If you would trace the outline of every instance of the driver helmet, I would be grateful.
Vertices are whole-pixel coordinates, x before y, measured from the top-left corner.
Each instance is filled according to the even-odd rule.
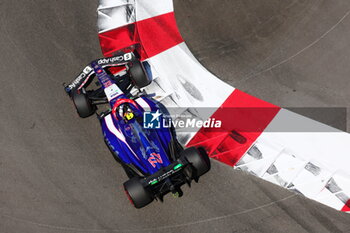
[[[120,106],[119,110],[119,114],[125,121],[129,121],[133,119],[135,116],[134,112],[133,111],[128,104],[122,104],[124,105]]]

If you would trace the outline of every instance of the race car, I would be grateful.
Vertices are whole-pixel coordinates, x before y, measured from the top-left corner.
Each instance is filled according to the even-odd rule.
[[[79,116],[85,118],[95,114],[100,122],[105,142],[116,161],[120,163],[129,178],[123,185],[127,196],[132,204],[137,208],[142,208],[156,199],[163,202],[164,195],[171,192],[175,196],[182,196],[181,186],[187,183],[190,186],[192,180],[198,182],[199,177],[210,171],[210,161],[206,151],[202,148],[189,147],[184,149],[177,140],[173,124],[159,124],[153,128],[145,123],[146,115],[151,117],[150,121],[165,122],[171,122],[166,109],[140,90],[151,83],[151,73],[146,63],[142,63],[133,52],[124,52],[113,57],[97,59],[84,68],[77,78],[68,85],[64,84],[65,90],[73,102]],[[90,88],[97,77],[96,89]],[[102,105],[108,108],[99,112]]]

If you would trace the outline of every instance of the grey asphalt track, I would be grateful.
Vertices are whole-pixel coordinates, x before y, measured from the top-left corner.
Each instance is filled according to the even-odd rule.
[[[251,0],[221,0],[217,1],[207,0],[180,0],[175,1],[177,20],[182,34],[194,54],[204,66],[228,83],[248,93],[279,106],[290,108],[312,118],[349,132],[350,128],[350,113],[347,118],[339,111],[323,109],[323,111],[309,108],[325,108],[350,107],[350,83],[349,79],[350,69],[350,29],[350,2],[346,0],[269,0],[265,1]]]
[[[184,188],[185,195],[179,200],[167,195],[163,204],[155,202],[143,209],[137,210],[130,205],[122,190],[122,184],[127,178],[104,145],[96,119],[79,119],[75,113],[73,106],[62,90],[62,82],[72,79],[89,61],[101,56],[95,28],[97,1],[76,0],[44,1],[15,1],[3,0],[0,4],[0,70],[1,74],[0,101],[0,233],[19,232],[193,232],[350,232],[350,216],[295,195],[273,185],[232,169],[214,161],[211,172],[191,188]],[[350,8],[349,1],[318,1],[314,0],[294,1],[270,1],[246,0],[242,1],[176,0],[175,8],[179,26],[191,49],[205,66],[231,84],[254,95],[279,105],[293,107],[335,106],[346,107],[350,98],[348,77],[350,56],[349,37],[350,18],[346,16]]]

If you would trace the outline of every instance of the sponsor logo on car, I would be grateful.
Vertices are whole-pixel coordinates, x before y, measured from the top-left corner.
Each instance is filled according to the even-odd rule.
[[[131,60],[132,58],[132,53],[126,53],[126,54],[118,56],[113,57],[105,58],[100,59],[97,61],[99,65],[107,64],[112,63],[122,62]]]
[[[74,88],[78,85],[79,85],[82,80],[87,77],[87,75],[93,70],[90,66],[86,66],[88,67],[84,68],[83,72],[70,84],[67,89],[69,88],[70,90]]]
[[[110,84],[108,87],[106,84],[106,88],[104,90],[105,93],[107,98],[109,101],[118,96],[122,94],[123,93],[117,85],[112,83],[113,82],[107,81],[111,83]]]

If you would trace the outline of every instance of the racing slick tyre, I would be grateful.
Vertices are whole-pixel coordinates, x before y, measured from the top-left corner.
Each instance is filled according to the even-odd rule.
[[[132,66],[129,69],[129,73],[131,77],[132,81],[137,88],[142,88],[150,84],[151,82],[151,81],[146,72],[144,67],[140,61],[138,60],[136,60],[132,62]]]
[[[149,191],[145,189],[140,181],[140,178],[135,177],[130,179],[124,183],[124,189],[131,203],[137,208],[141,208],[145,206],[153,201],[154,197]]]
[[[192,166],[195,170],[194,176],[198,178],[206,173],[210,170],[210,160],[205,150],[201,148],[190,147],[185,149],[181,152],[181,156],[183,156]]]
[[[90,116],[94,113],[96,109],[95,106],[94,107],[86,94],[82,93],[74,93],[72,99],[73,97],[73,102],[76,108],[78,114],[81,118],[85,118]]]

